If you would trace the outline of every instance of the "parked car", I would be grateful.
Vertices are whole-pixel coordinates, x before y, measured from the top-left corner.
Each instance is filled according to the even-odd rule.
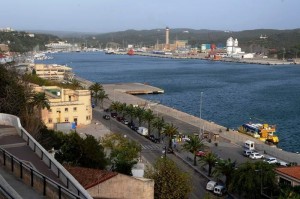
[[[111,111],[107,108],[108,109],[104,109],[105,112],[109,112]]]
[[[264,160],[264,162],[266,162],[270,164],[276,164],[278,162],[276,158],[272,157],[270,157]]]
[[[213,190],[214,194],[215,194],[219,196],[221,196],[225,195],[227,191],[225,187],[221,185],[218,185],[214,187],[214,192]]]
[[[150,135],[149,138],[152,142],[157,143],[159,143],[159,139],[157,137],[156,139],[154,135]]]
[[[116,117],[117,121],[121,122],[125,119],[123,117],[119,116]]]
[[[127,121],[129,120],[123,119],[121,122],[126,125],[128,125],[129,122]]]
[[[111,117],[116,118],[118,114],[114,112],[112,112],[111,115]]]
[[[251,153],[249,157],[252,159],[262,159],[264,156],[263,155],[256,152],[252,153]]]
[[[103,119],[107,120],[110,120],[110,116],[108,115],[105,115],[104,114]]]
[[[200,150],[200,152],[199,150],[196,154],[196,156],[201,157],[205,156],[206,153],[205,152]]]
[[[218,183],[214,181],[209,181],[206,186],[206,190],[214,192],[212,191],[214,191],[214,187],[218,185]]]
[[[243,152],[243,155],[247,157],[249,157],[251,153],[255,152],[252,150],[245,149]]]

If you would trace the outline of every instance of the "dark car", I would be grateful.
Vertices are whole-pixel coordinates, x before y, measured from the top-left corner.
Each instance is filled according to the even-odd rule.
[[[157,137],[156,139],[154,135],[150,135],[149,138],[152,142],[157,143],[159,142],[159,139]]]
[[[107,120],[110,120],[110,116],[108,115],[105,115],[104,114],[103,119]]]
[[[117,113],[113,112],[111,113],[111,117],[116,118],[117,117]]]
[[[105,112],[109,112],[111,111],[107,108],[108,109],[104,109]]]
[[[117,121],[121,122],[125,119],[123,117],[119,116],[115,118],[117,119]]]

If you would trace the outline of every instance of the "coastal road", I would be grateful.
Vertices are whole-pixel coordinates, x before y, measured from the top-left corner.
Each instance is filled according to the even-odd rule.
[[[164,144],[158,144],[154,143],[142,136],[141,136],[120,122],[119,122],[112,118],[109,120],[104,120],[103,118],[104,112],[96,109],[93,109],[93,118],[99,121],[109,129],[112,131],[110,132],[120,133],[127,136],[128,138],[136,141],[142,145],[142,155],[149,163],[153,165],[159,157],[160,159],[163,154],[162,152],[163,150]],[[190,174],[191,178],[191,182],[193,186],[193,190],[189,198],[194,199],[204,198],[207,192],[205,188],[207,181],[207,179],[200,175],[193,169],[187,165],[179,158],[172,154],[167,154],[167,157],[174,161],[179,168],[183,171]]]

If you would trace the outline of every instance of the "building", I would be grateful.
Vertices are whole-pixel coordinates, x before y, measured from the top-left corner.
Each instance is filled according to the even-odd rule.
[[[292,187],[300,185],[300,166],[293,166],[289,167],[280,167],[275,169],[277,176],[278,183],[280,183],[292,186]]]
[[[76,90],[66,89],[60,88],[56,86],[45,86],[41,87],[34,87],[35,92],[45,92],[46,95],[50,103],[50,110],[44,109],[42,111],[42,119],[46,126],[51,129],[62,130],[62,131],[67,130],[73,129],[82,125],[87,125],[91,123],[92,117],[91,95],[89,90]]]
[[[37,75],[42,78],[52,80],[62,80],[66,77],[70,76],[72,73],[72,68],[66,66],[54,64],[50,65],[42,64],[35,64],[32,66],[32,70],[34,69]]]
[[[8,45],[4,44],[0,44],[0,52],[8,52],[9,50],[9,49]]]
[[[154,48],[157,50],[166,51],[173,51],[181,49],[186,48],[188,41],[186,40],[177,40],[173,43],[170,43],[170,31],[169,27],[166,27],[165,32],[165,43],[163,44],[159,44],[158,41]]]
[[[142,199],[154,199],[154,180],[150,179],[134,177],[114,172],[102,170],[93,169],[78,167],[64,166],[74,177],[88,192],[95,199],[99,198],[112,199],[131,199],[135,198]]]

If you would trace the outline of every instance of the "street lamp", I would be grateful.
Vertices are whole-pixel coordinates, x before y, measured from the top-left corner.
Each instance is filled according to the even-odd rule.
[[[201,129],[202,119],[202,114],[201,116],[202,112],[202,98],[203,92],[201,92],[200,95],[200,106],[199,110],[200,114],[199,116],[200,116],[199,131],[199,139],[203,138],[202,137]]]

